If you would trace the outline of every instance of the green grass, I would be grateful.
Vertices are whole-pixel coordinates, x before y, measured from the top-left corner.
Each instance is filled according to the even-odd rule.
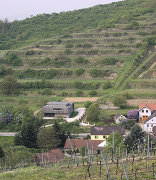
[[[14,137],[10,136],[9,137],[5,136],[0,136],[0,145],[2,148],[3,150],[3,148],[7,149],[7,147],[15,145],[14,144]]]
[[[67,168],[67,166],[63,167],[58,167],[60,166],[56,165],[51,168],[43,168],[34,166],[32,167],[14,170],[13,172],[0,173],[0,179],[5,180],[22,180],[20,179],[27,180],[29,179],[34,180],[41,180],[45,179],[50,180],[54,180],[58,179],[65,180],[76,180],[85,179],[86,175],[86,179],[90,179],[88,174],[87,171],[87,166],[75,167],[75,165],[70,165],[70,168]],[[136,168],[138,168],[137,175],[138,179],[152,179],[153,175],[152,168],[152,163],[156,163],[156,160],[150,161],[149,166],[149,170],[151,171],[146,171],[146,162],[147,161],[143,160],[141,161],[135,161],[134,166],[134,172],[131,172],[132,166],[133,165],[129,162],[125,162],[129,178],[129,179],[134,180],[135,178],[134,173]],[[110,175],[112,180],[119,180],[121,176],[121,173],[123,173],[123,180],[125,180],[126,179],[125,174],[123,168],[122,162],[119,164],[117,176],[115,173],[116,171],[116,164],[112,165],[114,164],[107,163]],[[105,167],[102,160],[101,177],[100,176],[100,166],[95,163],[97,162],[93,162],[93,178],[91,179],[98,180],[106,179],[106,172]]]

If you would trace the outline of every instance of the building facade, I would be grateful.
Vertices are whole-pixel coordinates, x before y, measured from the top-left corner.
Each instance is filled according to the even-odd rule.
[[[44,117],[51,117],[62,116],[64,118],[69,118],[72,113],[74,110],[74,103],[72,102],[48,102],[46,106],[43,107],[43,111]]]
[[[156,113],[153,113],[152,115],[148,117],[146,121],[144,122],[143,126],[143,130],[147,132],[152,133],[153,131],[153,127],[155,127],[156,125]]]
[[[144,103],[142,104],[140,104],[139,107],[139,121],[144,123],[148,118],[149,117],[155,112],[156,112],[156,103],[146,103],[148,104]]]
[[[98,127],[95,126],[91,127],[91,140],[101,140],[105,141],[109,136],[109,135],[113,133],[114,132],[112,131],[117,132],[122,136],[125,136],[125,129],[121,127],[117,126],[104,126]]]

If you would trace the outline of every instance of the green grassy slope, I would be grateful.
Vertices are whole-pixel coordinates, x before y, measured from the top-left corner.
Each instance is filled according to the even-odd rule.
[[[156,14],[154,9],[149,6],[149,1],[154,2],[153,0],[124,0],[126,1],[105,5],[101,5],[86,9],[57,14],[53,14],[49,15],[45,14],[23,20],[7,24],[1,23],[1,27],[0,32],[4,34],[0,38],[0,64],[0,77],[2,78],[8,74],[13,74],[18,78],[22,88],[26,90],[34,90],[34,95],[41,93],[44,88],[48,88],[53,89],[53,95],[62,96],[88,96],[97,95],[101,96],[107,93],[103,88],[103,84],[108,81],[111,82],[113,88],[120,91],[124,89],[155,89],[156,57],[155,59],[156,47]],[[22,60],[22,66],[12,66],[8,61],[8,53],[14,53]],[[91,90],[97,91],[95,93],[90,94]]]

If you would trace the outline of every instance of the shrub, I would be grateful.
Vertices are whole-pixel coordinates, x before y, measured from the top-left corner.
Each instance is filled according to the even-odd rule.
[[[126,99],[122,96],[115,96],[113,99],[113,104],[118,107],[123,108],[125,108],[127,105]]]
[[[75,74],[78,76],[80,76],[80,75],[84,74],[85,70],[86,69],[81,69],[83,68],[75,70]]]
[[[8,53],[7,63],[13,66],[22,66],[22,64],[23,64],[21,59],[14,53],[10,53],[9,55]]]
[[[93,77],[97,77],[101,76],[101,70],[96,69],[92,69],[91,71],[90,69],[90,75]]]
[[[112,58],[103,58],[105,59],[101,59],[100,63],[101,61],[101,64],[108,65],[112,65],[116,64],[117,60],[118,59]]]
[[[51,89],[49,88],[44,89],[41,93],[43,95],[52,95],[53,94]]]
[[[75,61],[76,63],[81,64],[85,64],[89,61],[88,60],[81,56],[80,56],[76,58]]]
[[[108,81],[104,83],[103,88],[104,89],[108,89],[112,87],[112,85],[110,81]]]
[[[129,111],[128,110],[127,118],[129,119],[133,119],[138,120],[139,116],[139,113],[137,109]]]
[[[70,49],[66,49],[65,52],[66,55],[72,54],[72,51]]]
[[[88,55],[97,55],[99,51],[94,49],[89,51],[88,50]]]
[[[78,90],[77,92],[76,90],[76,96],[80,97],[84,96],[84,92],[82,90]]]
[[[25,55],[26,53],[26,56],[30,56],[35,54],[35,51],[33,50],[30,50],[26,51]]]
[[[97,91],[92,90],[92,91],[89,92],[89,95],[90,97],[95,96],[97,95]]]
[[[65,48],[72,48],[73,46],[69,41],[65,46]]]
[[[90,107],[89,106],[93,103],[90,101],[86,101],[84,105],[84,106],[86,109]]]
[[[62,42],[61,38],[60,40],[59,38],[57,41],[57,44],[61,44]]]

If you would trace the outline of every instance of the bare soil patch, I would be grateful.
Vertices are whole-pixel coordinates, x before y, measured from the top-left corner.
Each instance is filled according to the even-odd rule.
[[[127,101],[130,106],[139,106],[140,103],[156,103],[156,99],[132,99]]]
[[[69,97],[67,98],[66,98],[62,101],[67,102],[84,102],[89,101],[94,102],[100,98],[98,97]]]

